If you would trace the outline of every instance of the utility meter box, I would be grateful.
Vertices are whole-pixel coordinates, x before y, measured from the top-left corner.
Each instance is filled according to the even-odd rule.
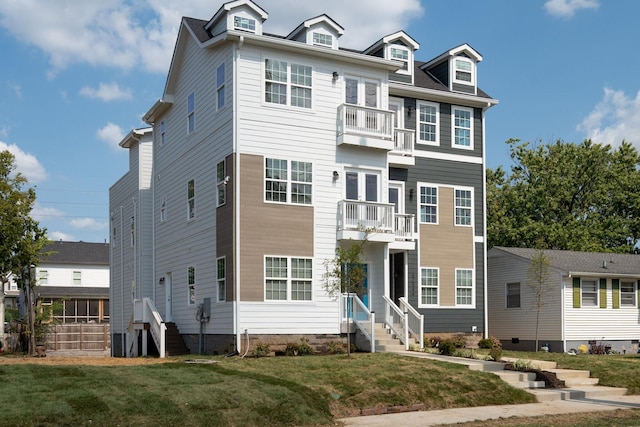
[[[202,318],[207,320],[208,321],[210,317],[211,309],[211,298],[205,298],[203,299],[202,308]]]

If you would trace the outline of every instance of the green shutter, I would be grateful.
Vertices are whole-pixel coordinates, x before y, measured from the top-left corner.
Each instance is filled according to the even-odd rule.
[[[606,279],[600,279],[599,282],[599,297],[600,303],[599,301],[600,308],[607,308],[607,294],[606,289],[607,291]]]
[[[573,280],[573,308],[580,308],[581,297],[580,278],[578,277],[574,277]]]
[[[613,279],[612,282],[612,306],[615,310],[616,309],[620,308],[620,280],[618,279]]]

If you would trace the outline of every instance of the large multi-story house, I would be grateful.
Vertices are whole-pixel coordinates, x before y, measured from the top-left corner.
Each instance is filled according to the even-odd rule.
[[[150,331],[162,355],[166,325],[176,326],[191,352],[247,351],[247,343],[261,340],[275,344],[294,342],[304,335],[317,344],[344,334],[346,316],[354,317],[360,348],[375,349],[374,323],[382,324],[408,346],[407,335],[486,331],[485,112],[498,102],[478,88],[478,65],[483,57],[468,44],[459,45],[424,63],[415,57],[420,44],[403,31],[387,35],[361,52],[339,46],[344,29],[326,14],[309,19],[284,36],[262,32],[268,13],[251,0],[225,2],[210,20],[182,19],[163,95],[143,117],[151,127],[132,131],[120,144],[130,152],[130,170],[110,190],[111,230],[111,312],[114,355],[138,354],[139,335]],[[356,299],[353,315],[344,309],[343,299],[326,293],[326,262],[335,258],[336,249],[357,243],[364,243],[365,288]]]

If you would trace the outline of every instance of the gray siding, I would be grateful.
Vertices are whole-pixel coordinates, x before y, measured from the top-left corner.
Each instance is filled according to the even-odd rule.
[[[445,61],[440,64],[431,68],[428,70],[434,77],[445,85],[449,87],[449,65],[448,61]]]

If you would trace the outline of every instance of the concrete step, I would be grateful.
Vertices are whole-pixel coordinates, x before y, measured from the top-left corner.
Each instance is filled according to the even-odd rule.
[[[532,389],[527,391],[535,396],[538,402],[545,402],[563,400],[593,398],[603,399],[617,397],[625,395],[627,391],[627,388],[622,388],[598,386],[581,386],[583,387],[578,387],[559,389]]]
[[[498,375],[503,381],[512,386],[517,388],[528,389],[539,389],[545,387],[545,381],[535,381],[536,373],[513,371],[499,371],[493,373]]]
[[[535,369],[550,371],[556,368],[557,364],[556,362],[524,359],[521,359],[509,357],[503,357],[500,359],[504,362],[515,364],[517,362],[525,363]]]
[[[549,371],[555,373],[558,378],[566,383],[564,384],[569,388],[575,386],[596,386],[599,382],[599,378],[590,378],[590,372],[585,370],[554,369]]]
[[[402,344],[381,344],[379,345],[376,339],[376,352],[394,352],[405,351],[405,346]]]

